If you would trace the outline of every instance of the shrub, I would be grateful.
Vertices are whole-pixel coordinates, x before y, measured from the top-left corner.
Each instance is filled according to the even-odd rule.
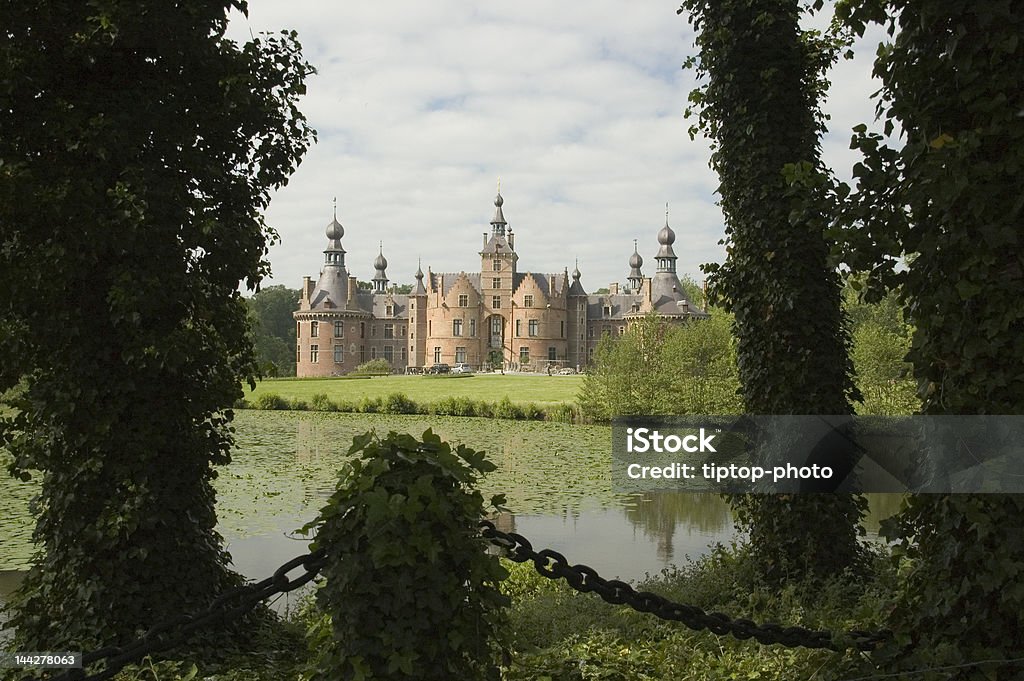
[[[321,573],[327,580],[317,593],[318,605],[331,616],[331,627],[318,626],[308,639],[314,659],[311,680],[360,679],[498,679],[496,639],[502,634],[502,610],[509,602],[496,585],[508,575],[474,527],[485,510],[482,494],[473,488],[480,475],[495,469],[481,454],[463,446],[453,449],[428,429],[420,442],[408,434],[389,433],[383,441],[368,433],[355,438],[350,452],[358,457],[343,466],[338,487],[309,529],[317,529],[315,545],[327,546],[330,558]],[[502,498],[494,497],[492,507],[504,502]]]
[[[391,364],[385,359],[374,359],[359,365],[351,375],[390,375],[392,372]]]
[[[508,419],[522,419],[522,411],[518,406],[512,403],[506,395],[498,402],[494,405],[493,412],[494,417]]]
[[[378,413],[381,411],[382,401],[379,397],[372,398],[364,397],[359,402],[356,410],[360,413]]]
[[[380,408],[381,413],[390,414],[413,414],[417,413],[417,404],[403,393],[392,393],[385,398]]]
[[[255,409],[268,410],[286,410],[290,408],[288,401],[277,394],[270,393],[266,393],[258,396],[254,401],[253,405]]]
[[[338,406],[330,400],[326,394],[322,393],[317,393],[310,398],[310,408],[315,411],[338,411]]]
[[[579,421],[577,409],[575,405],[568,403],[562,403],[547,408],[545,415],[545,419],[549,421],[565,423],[573,423]]]

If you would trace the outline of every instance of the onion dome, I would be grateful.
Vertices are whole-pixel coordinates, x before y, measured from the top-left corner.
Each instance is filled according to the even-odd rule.
[[[630,256],[628,264],[631,269],[638,269],[642,267],[643,263],[643,259],[638,252],[637,247],[636,240],[634,240],[634,253]]]
[[[384,270],[388,267],[388,262],[382,252],[382,243],[381,245],[381,249],[378,255],[375,259],[373,265],[375,270]]]

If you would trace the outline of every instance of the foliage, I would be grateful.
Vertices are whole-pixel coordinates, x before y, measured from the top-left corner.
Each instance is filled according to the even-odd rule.
[[[380,358],[365,362],[356,367],[352,375],[388,375],[392,373],[391,365],[386,359]]]
[[[238,583],[216,531],[211,465],[229,459],[231,406],[256,369],[238,281],[254,288],[269,269],[264,257],[273,234],[261,218],[272,190],[286,183],[313,135],[296,105],[307,72],[295,33],[256,38],[241,46],[224,38],[228,10],[244,2],[109,3],[54,0],[42,3],[5,3],[0,80],[0,391],[25,378],[27,388],[14,416],[0,421],[0,442],[13,453],[15,473],[44,472],[35,537],[41,549],[14,602],[15,645],[22,650],[72,650],[122,642],[151,625],[205,606],[217,593]]]
[[[297,309],[300,290],[290,289],[282,285],[274,285],[260,290],[246,300],[250,313],[254,347],[256,352],[258,366],[263,374],[269,376],[295,376],[295,369],[296,326],[292,313]]]
[[[856,193],[842,186],[837,194],[845,200],[845,260],[853,270],[868,272],[868,293],[877,298],[884,290],[896,290],[914,331],[908,356],[923,396],[925,414],[1024,414],[1024,257],[1020,248],[1024,141],[1018,93],[1024,90],[1024,18],[1012,3],[990,0],[931,3],[920,0],[853,0],[840,3],[836,11],[854,33],[862,33],[868,22],[883,24],[892,38],[877,52],[874,73],[882,81],[878,109],[884,122],[883,135],[856,126],[853,144],[864,157],[855,167]],[[888,526],[889,538],[900,541],[907,562],[905,584],[893,616],[900,644],[912,644],[912,648],[891,650],[893,669],[1020,656],[1024,606],[1020,566],[1024,561],[1024,546],[1020,539],[1021,501],[1015,496],[922,496],[911,498],[899,521]],[[993,664],[984,669],[967,668],[942,678],[1011,677],[1013,670]],[[899,128],[902,144],[892,146],[883,138]]]
[[[598,342],[592,366],[584,378],[578,400],[581,413],[590,419],[604,421],[620,415],[723,414],[741,413],[742,405],[737,392],[739,386],[729,316],[720,310],[712,310],[712,319],[694,321],[679,326],[666,324],[655,315],[649,315],[629,326],[624,336],[616,339],[605,337]]]
[[[832,37],[800,30],[801,0],[684,0],[679,12],[689,12],[699,54],[686,62],[704,82],[689,98],[698,118],[690,133],[704,132],[712,144],[711,166],[718,174],[728,257],[723,265],[706,265],[711,302],[720,301],[734,316],[738,369],[746,411],[756,414],[848,414],[857,395],[848,354],[849,335],[841,308],[839,280],[823,234],[832,210],[827,194],[828,179],[819,159],[819,139],[825,124],[818,102],[828,85],[824,75],[842,44]],[[767,561],[762,567],[776,578],[801,568],[823,576],[856,562],[859,552],[856,528],[864,502],[840,495],[764,496],[733,499],[738,517],[750,534],[754,559]]]
[[[370,432],[354,439],[350,454],[359,456],[343,466],[336,490],[311,526],[317,529],[315,545],[326,547],[331,558],[322,573],[326,581],[317,593],[317,605],[331,617],[330,636],[315,636],[310,643],[316,660],[313,679],[389,679],[397,677],[413,679],[466,678],[497,678],[495,642],[506,598],[497,590],[497,583],[507,575],[495,556],[486,553],[486,543],[475,527],[485,510],[482,495],[473,488],[479,476],[496,468],[479,453],[461,445],[453,449],[428,430],[420,442],[410,435],[391,433],[382,441]],[[498,505],[503,499],[495,496],[491,503]]]
[[[860,655],[767,646],[704,632],[695,632],[621,606],[608,605],[593,595],[574,592],[564,584],[540,577],[530,564],[510,566],[510,575],[501,588],[513,598],[509,621],[515,636],[511,664],[506,671],[506,679],[658,679],[677,678],[709,680],[818,678],[828,680],[870,675],[875,669]],[[856,582],[841,574],[824,582],[791,584],[781,591],[763,586],[740,550],[718,547],[709,555],[681,569],[667,570],[637,586],[671,599],[736,616],[830,630],[878,629],[895,583],[895,575],[878,559],[880,571],[874,582]]]

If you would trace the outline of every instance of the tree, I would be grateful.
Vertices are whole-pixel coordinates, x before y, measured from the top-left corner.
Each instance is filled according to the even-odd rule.
[[[819,137],[825,126],[818,102],[827,85],[823,74],[835,59],[837,43],[800,28],[801,0],[686,0],[678,11],[687,12],[696,32],[699,55],[688,62],[706,82],[689,96],[700,117],[690,134],[703,130],[713,144],[711,164],[719,175],[728,257],[723,265],[706,266],[712,300],[718,299],[734,314],[739,374],[747,410],[755,414],[851,414],[850,399],[856,396],[847,349],[849,338],[841,311],[839,282],[823,233],[829,218],[825,192],[826,176],[819,160]],[[732,498],[738,520],[750,531],[751,556],[768,580],[833,573],[855,563],[859,555],[858,522],[866,505],[863,499],[830,495],[761,496]]]
[[[297,309],[300,290],[290,289],[282,285],[275,285],[260,290],[247,300],[251,312],[253,336],[258,365],[263,373],[270,376],[295,376],[296,325],[292,313]]]
[[[13,603],[17,649],[71,650],[124,642],[152,625],[205,606],[224,589],[239,583],[215,528],[213,465],[229,461],[231,404],[242,395],[241,380],[252,381],[256,368],[238,281],[254,289],[269,269],[265,257],[273,233],[262,220],[271,189],[284,185],[311,140],[312,131],[295,105],[308,72],[294,32],[238,44],[224,38],[229,8],[245,9],[245,2],[157,2],[109,3],[56,0],[32,3],[4,2],[0,83],[0,392],[24,378],[25,390],[16,414],[1,421],[0,442],[14,454],[13,472],[24,477],[41,470],[43,479],[35,538],[41,548]]]
[[[869,21],[883,24],[894,39],[879,48],[874,71],[882,83],[878,107],[886,135],[900,128],[902,144],[890,146],[882,136],[858,125],[854,142],[865,158],[855,166],[856,194],[844,187],[840,196],[850,196],[846,216],[846,260],[854,270],[869,272],[868,282],[876,297],[884,290],[897,291],[914,334],[908,357],[922,392],[924,414],[1024,414],[1024,258],[1021,247],[1021,187],[1024,182],[1024,133],[1019,92],[1024,91],[1024,18],[1015,4],[993,0],[955,0],[939,3],[916,0],[867,0],[840,3],[837,13],[854,32],[861,34]],[[1024,647],[1024,593],[1021,583],[1024,548],[1021,529],[1024,503],[1020,495],[924,495],[910,498],[904,512],[884,530],[898,543],[897,555],[914,569],[908,570],[890,622],[896,633],[888,662],[898,670],[944,665],[959,666],[944,678],[976,678],[983,671],[970,662],[1016,658]],[[982,668],[989,678],[1017,678],[1021,667],[994,663]],[[908,267],[896,267],[902,255]]]
[[[631,324],[622,337],[603,336],[595,350],[594,360],[585,377],[578,400],[582,414],[592,419],[604,422],[617,416],[695,414],[721,415],[740,413],[742,405],[737,393],[739,385],[736,367],[734,345],[730,331],[730,316],[719,310],[712,310],[710,320],[698,320],[679,325],[669,325],[656,315],[651,315]]]

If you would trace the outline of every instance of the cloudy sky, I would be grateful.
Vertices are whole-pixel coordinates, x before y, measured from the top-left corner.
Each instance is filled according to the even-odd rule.
[[[235,15],[230,35],[240,40],[262,31],[297,30],[307,59],[317,68],[301,106],[320,137],[286,187],[275,194],[267,216],[282,238],[270,253],[274,281],[297,289],[303,275],[317,276],[335,195],[351,273],[368,280],[381,239],[393,283],[411,283],[418,257],[435,271],[478,271],[482,232],[489,229],[497,180],[501,181],[505,217],[515,231],[521,271],[560,272],[578,259],[587,291],[625,279],[634,238],[638,240],[646,274],[652,274],[656,239],[669,203],[680,270],[701,281],[700,264],[724,258],[722,220],[714,195],[717,179],[707,166],[708,144],[690,140],[683,112],[694,77],[679,67],[693,49],[693,36],[685,17],[676,15],[678,0],[561,2],[469,3],[452,0],[371,2],[250,0],[249,19]],[[833,90],[825,109],[832,115],[831,132],[824,144],[826,159],[842,178],[855,160],[848,149],[851,126],[873,119],[871,60],[878,37],[858,45],[858,59],[840,63],[832,74]]]

